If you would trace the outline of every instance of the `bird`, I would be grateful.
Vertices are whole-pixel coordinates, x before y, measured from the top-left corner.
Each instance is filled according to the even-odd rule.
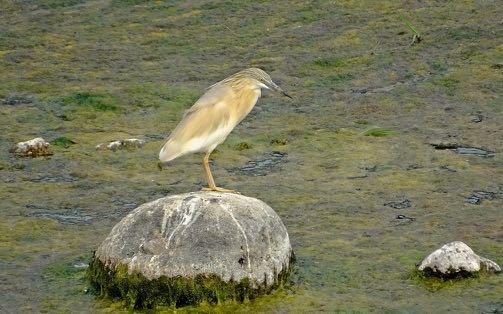
[[[218,187],[215,183],[209,164],[210,155],[215,148],[224,141],[234,128],[248,115],[255,105],[261,94],[262,89],[272,90],[289,98],[293,98],[276,84],[264,70],[257,68],[246,68],[208,87],[205,93],[187,110],[179,123],[171,133],[159,153],[159,159],[161,165],[187,154],[192,153],[205,153],[203,160],[203,167],[208,186],[201,191],[208,191],[240,193],[234,190]]]

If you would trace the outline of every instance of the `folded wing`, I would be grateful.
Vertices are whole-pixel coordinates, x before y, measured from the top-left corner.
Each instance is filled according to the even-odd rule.
[[[216,84],[207,91],[185,114],[182,120],[171,134],[166,142],[160,151],[159,158],[162,162],[166,162],[188,153],[203,151],[211,151],[217,145],[223,142],[234,126],[231,115],[230,106],[235,100],[235,94],[230,87],[222,84]]]

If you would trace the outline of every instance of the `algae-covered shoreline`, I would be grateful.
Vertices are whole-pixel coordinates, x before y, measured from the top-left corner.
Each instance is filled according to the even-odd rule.
[[[157,153],[167,134],[207,86],[246,66],[262,67],[295,98],[291,102],[266,92],[250,115],[237,127],[213,158],[213,173],[220,184],[262,200],[275,209],[287,228],[297,259],[294,286],[242,304],[231,303],[185,309],[189,311],[263,312],[267,311],[428,312],[440,311],[473,312],[503,311],[503,276],[487,276],[461,281],[432,292],[409,277],[416,263],[439,245],[452,240],[462,240],[479,253],[502,264],[503,133],[502,10],[496,1],[335,1],[168,1],[134,1],[26,0],[0,3],[0,243],[0,309],[9,311],[82,312],[122,311],[125,305],[96,299],[84,278],[85,264],[115,223],[140,204],[168,195],[197,190],[205,183],[198,156],[187,156],[160,172],[157,167]],[[53,144],[53,157],[19,158],[8,152],[15,143],[41,136]],[[113,151],[94,149],[97,144],[134,137],[146,140],[144,148]],[[477,147],[492,152],[486,156],[459,153],[451,149],[435,149],[439,147]],[[422,42],[411,44],[413,35],[403,18],[421,34]],[[472,195],[491,195],[474,204],[467,201]],[[401,215],[415,219],[396,219]]]

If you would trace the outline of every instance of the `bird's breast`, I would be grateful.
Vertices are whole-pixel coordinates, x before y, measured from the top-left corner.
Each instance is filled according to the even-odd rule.
[[[260,89],[249,89],[251,90],[244,91],[239,95],[238,95],[236,103],[234,108],[235,108],[233,117],[237,124],[248,115],[255,105],[258,99],[261,95]]]

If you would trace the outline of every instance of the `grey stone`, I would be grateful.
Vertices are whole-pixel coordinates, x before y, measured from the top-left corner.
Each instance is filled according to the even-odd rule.
[[[23,157],[33,157],[50,155],[54,154],[52,150],[51,145],[42,138],[35,138],[29,141],[21,142],[17,143],[11,150],[11,152],[18,156]]]
[[[28,96],[20,96],[12,95],[14,96],[9,96],[2,100],[2,104],[6,105],[10,105],[29,104],[33,102],[34,101],[34,97]]]
[[[129,138],[131,139],[126,139],[113,141],[107,144],[103,143],[99,144],[94,147],[98,150],[101,150],[106,148],[113,151],[129,148],[129,149],[134,148],[140,148],[144,146],[145,144],[145,140],[134,138]]]
[[[226,282],[230,281],[239,282],[244,279],[248,279],[251,287],[274,285],[277,274],[288,269],[292,253],[287,230],[274,210],[263,202],[257,199],[235,194],[211,192],[194,192],[166,197],[139,206],[117,224],[96,251],[95,255],[106,267],[113,269],[118,265],[126,265],[129,273],[140,273],[150,280],[165,276],[169,278],[180,276],[186,278],[194,278],[198,275],[216,275]]]
[[[468,245],[460,241],[455,241],[444,245],[432,253],[422,260],[418,267],[418,270],[428,272],[435,275],[444,276],[449,276],[464,273],[475,273],[480,271],[482,267],[489,271],[496,272],[500,272],[501,268],[494,262],[486,258],[478,256]]]
[[[482,257],[479,256],[481,265],[481,267],[483,267],[488,271],[497,272],[501,272],[501,269],[499,265],[493,261],[486,258]]]

